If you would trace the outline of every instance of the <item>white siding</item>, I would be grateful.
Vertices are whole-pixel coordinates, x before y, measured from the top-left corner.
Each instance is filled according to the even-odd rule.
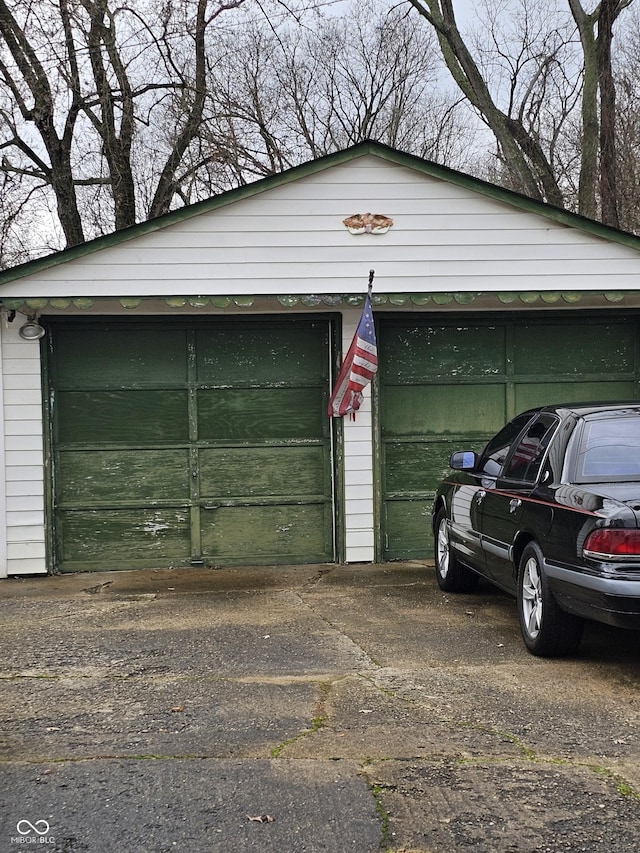
[[[3,286],[3,295],[42,297],[109,296],[322,294],[359,292],[370,268],[375,270],[378,292],[487,292],[636,289],[640,265],[640,252],[605,240],[450,183],[365,154],[359,159],[322,171],[104,249]],[[384,235],[351,235],[341,221],[348,215],[370,212],[391,216],[395,225]]]
[[[375,560],[374,517],[374,498],[371,385],[365,389],[363,402],[353,421],[349,416],[344,418],[345,529],[346,562],[369,562]],[[343,313],[343,356],[348,351],[361,314],[360,310],[354,309]]]
[[[0,468],[0,577],[5,579],[8,575],[7,520],[6,502],[7,498],[7,463],[5,446],[6,420],[5,408],[6,404],[6,397],[4,389],[4,373],[5,369],[4,348],[4,341],[7,333],[4,327],[4,321],[0,318],[0,372],[0,409],[3,413],[2,423],[0,425],[0,457],[2,461]]]
[[[2,449],[4,464],[0,477],[0,572],[2,576],[46,573],[45,546],[43,429],[41,398],[41,367],[38,342],[23,341],[18,334],[19,323],[15,322],[10,326],[2,328],[2,408],[4,412],[4,429],[2,435]]]

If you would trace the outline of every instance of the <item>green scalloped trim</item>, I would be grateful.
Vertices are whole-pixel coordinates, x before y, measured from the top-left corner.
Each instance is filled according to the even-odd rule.
[[[210,298],[211,304],[215,307],[221,309],[227,308],[231,303],[231,297],[226,297],[214,296]]]
[[[497,292],[381,293],[373,293],[371,299],[374,306],[390,305],[401,307],[409,304],[424,306],[433,303],[438,306],[445,306],[454,302],[460,305],[469,305],[479,298],[494,299],[505,305],[521,302],[526,305],[533,305],[540,300],[549,306],[563,302],[570,305],[577,304],[585,298],[598,298],[613,304],[622,302],[630,296],[640,297],[640,290],[623,291],[557,291]],[[170,297],[122,297],[117,299],[124,308],[133,309],[152,299],[162,299],[169,307],[177,309],[189,305],[194,308],[205,308],[211,304],[218,309],[225,309],[230,307],[251,308],[259,297],[253,296],[194,296],[190,297],[174,296]],[[14,298],[0,299],[0,303],[7,311],[40,312],[48,306],[57,310],[63,310],[71,306],[85,310],[110,297],[93,298],[87,297],[55,297],[51,298]],[[296,295],[290,294],[263,297],[268,300],[275,300],[285,309],[301,305],[310,308],[326,305],[334,308],[341,305],[356,307],[362,306],[365,295],[351,294],[317,294]]]
[[[299,298],[295,296],[288,295],[277,296],[277,300],[283,307],[287,308],[292,307],[298,304]]]
[[[342,304],[343,298],[341,295],[334,295],[331,294],[322,296],[322,302],[330,307],[336,307]]]

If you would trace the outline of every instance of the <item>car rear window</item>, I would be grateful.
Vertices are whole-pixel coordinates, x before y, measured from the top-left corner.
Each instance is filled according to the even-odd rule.
[[[576,473],[578,482],[596,482],[612,480],[640,480],[640,417],[636,416],[601,419],[585,422],[578,455]]]

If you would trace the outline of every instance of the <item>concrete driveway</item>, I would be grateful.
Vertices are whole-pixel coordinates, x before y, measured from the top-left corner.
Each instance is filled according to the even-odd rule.
[[[0,850],[180,853],[370,853],[399,850],[415,853],[571,851],[637,853],[640,847],[640,635],[590,625],[578,657],[565,660],[538,660],[527,653],[518,634],[514,602],[486,585],[473,595],[453,596],[439,591],[432,567],[418,562],[363,566],[128,572],[0,581],[2,740]]]

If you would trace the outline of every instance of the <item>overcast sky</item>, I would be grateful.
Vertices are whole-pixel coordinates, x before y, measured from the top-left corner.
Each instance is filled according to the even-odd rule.
[[[454,11],[457,19],[461,23],[468,18],[473,9],[476,4],[476,0],[453,0]],[[334,4],[338,9],[342,6],[346,6],[350,4],[350,0],[338,0]]]
[[[464,23],[469,17],[473,10],[475,4],[474,0],[453,0],[453,5],[456,18],[459,24]]]

